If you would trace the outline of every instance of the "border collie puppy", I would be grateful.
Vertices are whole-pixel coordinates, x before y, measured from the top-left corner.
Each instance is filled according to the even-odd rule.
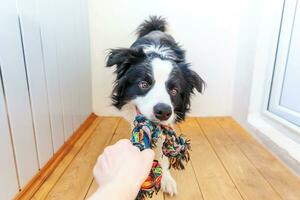
[[[116,66],[116,79],[111,98],[114,106],[123,111],[124,115],[131,123],[137,113],[141,113],[150,120],[165,124],[170,124],[184,120],[186,114],[190,109],[190,100],[191,94],[194,94],[194,88],[202,94],[205,84],[200,76],[189,68],[190,64],[185,60],[185,52],[174,39],[174,38],[165,32],[166,28],[166,22],[164,18],[155,16],[151,16],[149,20],[144,21],[137,29],[138,39],[128,48],[120,48],[110,50],[107,61],[107,67]],[[167,158],[163,156],[161,150],[157,155],[163,170],[162,185],[163,191],[172,195],[177,194],[177,186],[169,171],[169,163]],[[160,140],[157,150],[160,151],[163,139]]]

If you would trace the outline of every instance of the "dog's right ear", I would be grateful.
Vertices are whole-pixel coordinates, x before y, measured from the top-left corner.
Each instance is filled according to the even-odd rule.
[[[118,65],[126,61],[131,55],[131,50],[129,49],[124,48],[121,48],[117,49],[111,49],[109,52],[107,61],[106,66],[109,67],[113,66],[114,65]]]
[[[111,49],[108,54],[107,63],[106,61],[106,66],[109,67],[116,65],[116,69],[115,73],[117,74],[117,78],[119,78],[125,74],[125,73],[132,64],[136,63],[141,60],[145,58],[146,55],[145,54],[142,49],[121,48],[120,48],[116,49]]]
[[[115,72],[117,76],[115,82],[113,91],[111,96],[113,103],[113,105],[119,109],[121,109],[124,104],[126,104],[125,92],[128,85],[127,82],[128,77],[126,75],[127,70],[134,64],[143,61],[146,56],[142,49],[118,48],[120,49],[111,49],[109,52],[106,65],[108,67],[116,66]]]

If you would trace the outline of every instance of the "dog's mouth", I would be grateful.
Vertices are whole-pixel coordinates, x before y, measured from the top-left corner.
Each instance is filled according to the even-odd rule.
[[[139,115],[143,115],[150,120],[156,123],[161,123],[159,124],[167,125],[171,123],[171,121],[169,120],[163,120],[157,119],[154,115],[148,116],[143,114],[137,106],[135,106],[136,114]]]
[[[137,106],[135,106],[136,114],[138,115],[142,115],[142,114]]]
[[[155,118],[154,116],[150,117],[143,114],[138,107],[139,106],[135,106],[136,114],[139,115],[143,115],[148,118],[150,118],[148,119],[154,122],[161,123],[161,121],[160,120]]]

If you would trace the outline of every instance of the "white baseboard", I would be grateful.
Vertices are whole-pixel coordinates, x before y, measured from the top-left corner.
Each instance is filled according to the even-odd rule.
[[[248,122],[252,128],[251,133],[253,133],[255,137],[269,149],[273,153],[289,167],[296,175],[300,176],[300,137],[299,133],[294,132],[282,126],[278,123],[273,121],[267,117],[257,114],[250,114],[248,117]]]

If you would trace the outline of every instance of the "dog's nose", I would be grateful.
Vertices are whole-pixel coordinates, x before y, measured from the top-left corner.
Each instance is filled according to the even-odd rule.
[[[160,120],[163,121],[168,120],[170,117],[172,113],[172,109],[171,106],[168,105],[163,103],[159,103],[155,105],[153,109],[155,117]]]

